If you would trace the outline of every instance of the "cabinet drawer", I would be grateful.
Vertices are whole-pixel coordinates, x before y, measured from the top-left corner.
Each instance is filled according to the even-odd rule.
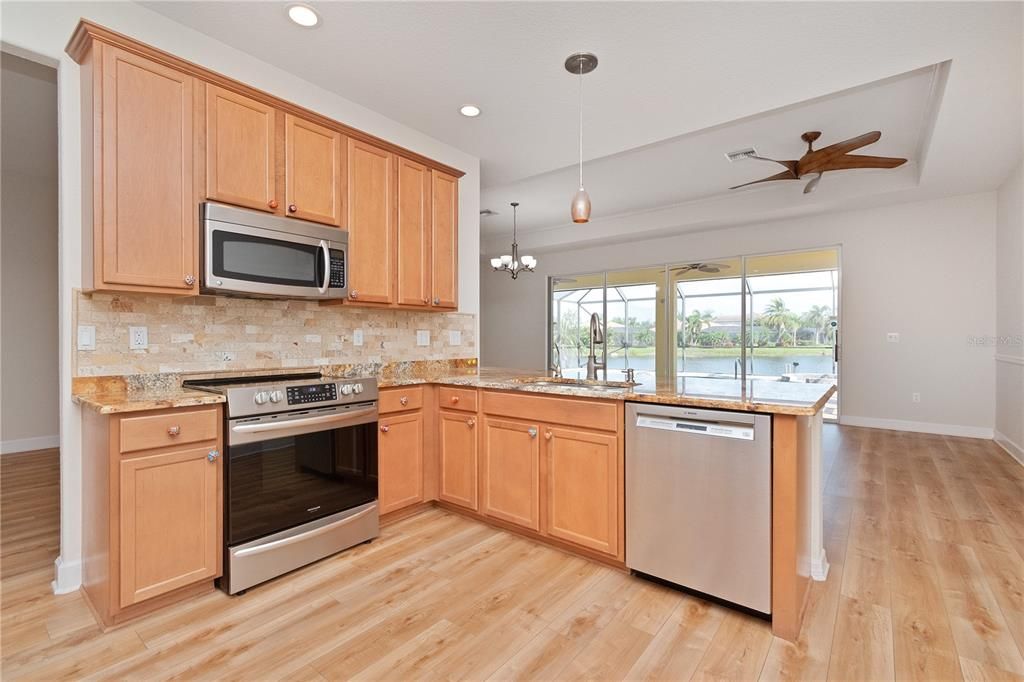
[[[378,409],[381,414],[387,413],[421,409],[423,405],[423,386],[409,386],[384,389],[379,392],[379,398]]]
[[[618,422],[616,402],[610,401],[553,397],[534,394],[518,394],[490,391],[483,391],[483,412],[487,414],[499,415],[556,424],[561,424],[608,431],[617,431],[622,425]]]
[[[120,452],[125,453],[218,439],[219,410],[215,407],[196,410],[173,410],[145,416],[122,418],[120,422]]]
[[[446,409],[461,410],[471,412],[477,412],[477,392],[475,389],[457,388],[443,386],[439,388],[439,406]]]

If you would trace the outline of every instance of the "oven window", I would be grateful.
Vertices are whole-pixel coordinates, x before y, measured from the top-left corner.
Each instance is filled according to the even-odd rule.
[[[228,506],[227,531],[229,545],[234,545],[370,502],[377,498],[377,438],[376,423],[346,428],[230,446],[227,471]]]
[[[319,285],[323,280],[323,257],[318,245],[309,245],[236,233],[222,230],[213,230],[213,276],[265,283],[310,287]]]

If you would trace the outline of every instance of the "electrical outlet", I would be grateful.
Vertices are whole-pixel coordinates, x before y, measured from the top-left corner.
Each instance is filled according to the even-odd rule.
[[[449,330],[449,345],[453,346],[457,346],[461,345],[461,330]]]
[[[354,329],[352,337],[352,342],[354,346],[362,346],[364,343],[364,334],[362,329]]]
[[[912,402],[915,403],[920,403],[921,401],[921,394],[917,392],[913,392],[915,393],[912,393]]]
[[[129,348],[133,350],[140,350],[148,348],[148,327],[141,327],[129,326]]]
[[[417,346],[425,347],[430,345],[430,334],[429,330],[416,330],[416,338]]]
[[[79,325],[77,331],[77,350],[96,350],[96,331],[95,326],[89,325]]]
[[[890,332],[886,336],[888,343],[900,343],[900,333]]]

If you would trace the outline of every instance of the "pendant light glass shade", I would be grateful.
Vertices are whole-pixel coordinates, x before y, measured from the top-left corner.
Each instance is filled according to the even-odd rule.
[[[573,223],[586,223],[589,221],[591,212],[591,201],[589,195],[583,187],[581,186],[573,198],[571,206],[571,212]]]
[[[513,280],[517,279],[520,273],[534,271],[538,263],[537,259],[529,255],[519,256],[517,238],[517,214],[518,202],[512,202],[513,214],[513,230],[512,253],[490,259],[492,270],[508,273]],[[589,198],[588,200],[588,213],[589,211]]]

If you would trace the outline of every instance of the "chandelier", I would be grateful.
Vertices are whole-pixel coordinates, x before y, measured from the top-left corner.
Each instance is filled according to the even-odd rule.
[[[513,237],[511,255],[504,255],[490,259],[493,270],[500,272],[508,272],[514,281],[521,272],[532,272],[536,268],[537,260],[531,256],[527,255],[519,256],[518,251],[518,245],[516,240],[517,234],[517,212],[518,202],[510,202],[513,209]]]

